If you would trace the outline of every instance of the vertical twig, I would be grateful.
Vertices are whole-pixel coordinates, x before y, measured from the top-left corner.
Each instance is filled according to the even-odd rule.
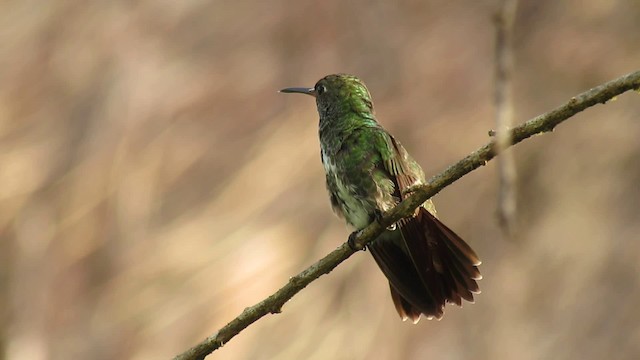
[[[512,141],[509,129],[513,126],[513,105],[512,76],[514,64],[512,42],[513,44],[513,27],[517,6],[517,0],[501,0],[494,18],[496,32],[495,55],[495,87],[494,98],[496,113],[496,125],[497,129],[496,136],[497,152],[503,154],[498,159],[499,184],[498,207],[497,211],[499,222],[504,234],[511,239],[515,234],[517,217],[516,184],[516,172],[513,152],[507,148],[511,145]]]

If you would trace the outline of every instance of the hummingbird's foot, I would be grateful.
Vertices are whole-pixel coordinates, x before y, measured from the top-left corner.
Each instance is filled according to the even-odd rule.
[[[403,199],[413,194],[417,189],[420,185],[421,184],[417,184],[409,186],[407,188],[403,190],[401,194]]]
[[[382,217],[383,219],[384,214],[381,210],[377,209],[374,209],[373,214],[375,220],[379,223],[381,223]]]
[[[358,230],[353,232],[349,235],[348,242],[348,244],[351,250],[356,251],[366,251],[366,247],[364,245],[360,244],[356,241],[357,237],[362,233],[362,230]]]
[[[377,209],[375,209],[373,213],[375,221],[376,220],[380,225],[382,222],[382,220],[384,216],[384,214],[381,210]],[[396,229],[397,227],[395,223],[387,227],[387,230],[392,231]]]

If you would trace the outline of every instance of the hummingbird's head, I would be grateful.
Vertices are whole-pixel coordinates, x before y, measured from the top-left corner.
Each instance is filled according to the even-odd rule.
[[[363,82],[355,76],[347,74],[333,74],[325,77],[320,80],[311,88],[288,88],[280,90],[280,92],[287,93],[300,93],[310,95],[315,97],[320,116],[340,115],[349,112],[356,112],[362,114],[373,114],[373,106],[370,93]]]

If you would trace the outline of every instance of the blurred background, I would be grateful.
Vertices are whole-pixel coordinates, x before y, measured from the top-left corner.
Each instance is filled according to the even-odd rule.
[[[320,162],[315,103],[311,98],[276,93],[285,86],[311,86],[327,73],[352,72],[365,80],[374,96],[378,118],[407,148],[431,176],[488,141],[487,130],[494,128],[493,87],[494,1],[313,1],[19,1],[2,2],[0,17],[0,359],[167,359],[187,349],[284,284],[288,279],[346,240],[350,230],[331,213]],[[552,133],[520,143],[515,151],[519,174],[520,236],[512,241],[503,239],[496,220],[496,167],[494,161],[458,181],[436,197],[440,217],[474,247],[483,260],[481,289],[475,304],[448,308],[443,321],[400,322],[389,295],[388,284],[368,253],[359,253],[285,304],[282,314],[261,319],[210,357],[220,359],[635,359],[640,356],[640,98],[633,92],[571,118]],[[522,0],[515,24],[515,102],[516,124],[547,111],[591,87],[640,68],[640,1]]]

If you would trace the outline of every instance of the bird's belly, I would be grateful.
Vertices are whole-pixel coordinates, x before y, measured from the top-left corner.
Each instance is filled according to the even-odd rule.
[[[339,181],[337,183],[337,196],[340,200],[342,211],[347,222],[354,227],[358,229],[361,229],[367,226],[371,221],[371,215],[373,212],[373,208],[369,207],[367,202],[355,196],[355,192],[349,186]]]
[[[349,224],[357,229],[361,229],[367,226],[371,221],[371,216],[374,212],[374,204],[367,200],[359,193],[354,185],[346,182],[339,172],[335,164],[323,153],[323,163],[327,176],[333,180],[329,184],[329,190],[338,201],[338,205],[345,219]]]

